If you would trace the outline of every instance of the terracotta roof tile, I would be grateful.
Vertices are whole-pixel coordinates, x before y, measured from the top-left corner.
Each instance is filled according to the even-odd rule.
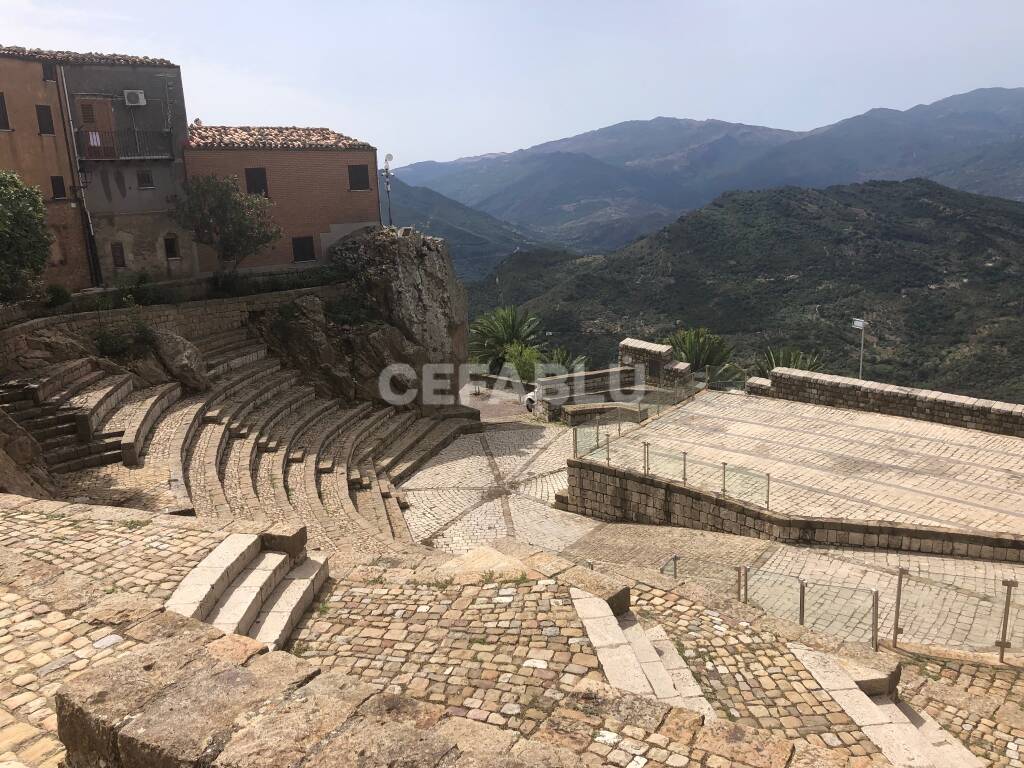
[[[195,123],[189,126],[189,147],[193,149],[308,149],[331,150],[371,150],[375,148],[369,144],[325,128],[283,127],[267,126],[209,126]]]
[[[57,51],[0,45],[0,57],[42,61],[50,61],[60,64],[75,65],[84,65],[92,64],[101,65],[155,66],[162,67],[177,67],[173,63],[165,59],[119,54],[108,54],[91,52],[83,53],[68,51]]]

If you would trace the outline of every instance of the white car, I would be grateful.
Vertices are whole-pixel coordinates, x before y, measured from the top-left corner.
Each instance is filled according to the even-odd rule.
[[[524,400],[527,411],[531,413],[533,412],[536,405],[536,396],[535,391],[531,391],[526,395]]]

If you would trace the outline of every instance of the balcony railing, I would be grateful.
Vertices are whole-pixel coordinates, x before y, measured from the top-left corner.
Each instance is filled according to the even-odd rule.
[[[173,151],[171,133],[166,131],[142,131],[122,130],[110,131],[83,129],[78,129],[76,138],[79,156],[88,160],[140,160],[173,159]]]

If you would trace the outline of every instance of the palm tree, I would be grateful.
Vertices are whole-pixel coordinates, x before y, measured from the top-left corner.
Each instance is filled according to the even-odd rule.
[[[525,383],[533,383],[536,378],[536,367],[541,361],[541,353],[537,347],[521,343],[517,341],[507,345],[504,351],[504,359],[506,364],[512,366],[518,375],[520,380]]]
[[[680,361],[690,363],[691,371],[695,373],[702,372],[709,368],[720,369],[730,363],[735,348],[727,343],[724,338],[703,327],[676,331],[665,342],[673,347],[674,356]]]
[[[547,354],[545,362],[563,369],[567,372],[572,373],[585,371],[589,362],[587,357],[581,355],[573,356],[567,348],[563,347],[555,347]]]
[[[470,327],[469,348],[470,354],[476,362],[485,363],[492,374],[497,374],[505,363],[507,346],[517,343],[527,346],[535,346],[539,333],[539,319],[525,310],[520,311],[513,306],[498,308],[477,318]]]
[[[819,353],[805,353],[794,347],[782,347],[777,350],[769,347],[756,359],[756,367],[758,376],[768,378],[772,369],[779,367],[791,368],[810,371],[819,371],[823,369],[824,363]]]

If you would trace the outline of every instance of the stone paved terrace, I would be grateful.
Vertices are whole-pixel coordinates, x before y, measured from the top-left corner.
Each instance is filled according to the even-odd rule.
[[[854,411],[736,393],[706,391],[664,416],[611,441],[611,464],[642,470],[644,441],[651,443],[651,473],[672,478],[682,478],[682,451],[688,452],[688,481],[713,492],[721,489],[721,463],[771,475],[770,509],[795,516],[829,517],[926,525],[999,532],[1019,532],[1024,521],[1024,439],[869,412]]]

